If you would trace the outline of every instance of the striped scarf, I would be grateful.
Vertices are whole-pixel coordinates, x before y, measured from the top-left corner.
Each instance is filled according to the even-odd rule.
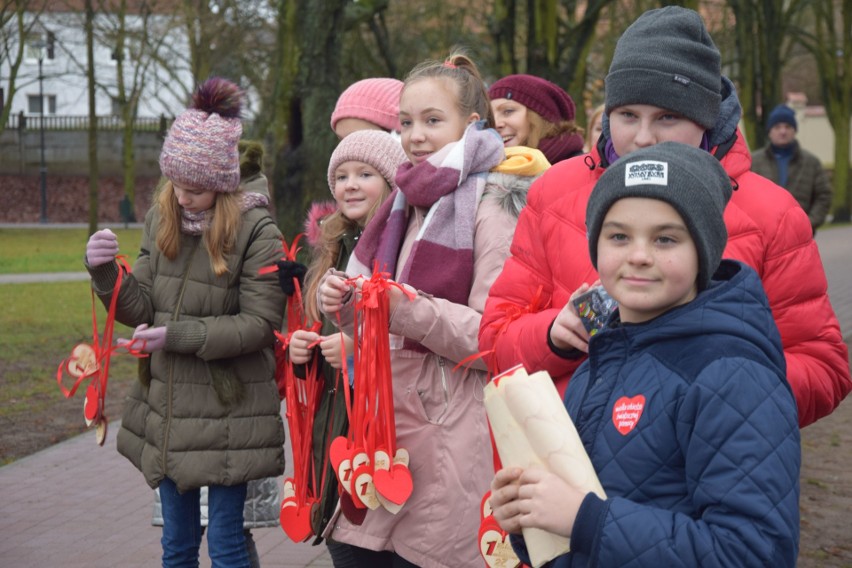
[[[395,179],[398,187],[383,204],[364,231],[349,261],[347,274],[370,276],[375,261],[380,269],[393,275],[397,274],[397,262],[408,223],[408,205],[429,209],[406,262],[396,279],[424,292],[460,304],[467,305],[473,279],[473,251],[476,211],[489,170],[504,160],[505,155],[501,137],[492,129],[483,129],[483,122],[469,125],[460,141],[448,144],[418,165],[407,162],[400,166]]]

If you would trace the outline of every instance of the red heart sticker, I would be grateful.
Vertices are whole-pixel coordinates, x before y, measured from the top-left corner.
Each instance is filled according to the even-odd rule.
[[[622,435],[626,435],[635,428],[643,412],[645,403],[645,399],[644,395],[638,395],[631,398],[623,397],[617,400],[613,408],[612,420],[616,428]]]
[[[413,489],[413,481],[408,467],[401,463],[395,463],[390,470],[376,470],[373,475],[373,482],[377,492],[383,497],[394,504],[401,505],[409,498]]]
[[[311,509],[314,501],[310,500],[302,507],[298,506],[294,498],[284,500],[281,507],[280,516],[280,523],[283,530],[292,541],[297,543],[306,541],[313,535],[313,531],[311,527]]]

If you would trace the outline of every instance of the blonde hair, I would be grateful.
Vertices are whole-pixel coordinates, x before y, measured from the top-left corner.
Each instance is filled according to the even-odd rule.
[[[203,238],[210,260],[211,268],[216,276],[221,276],[228,271],[226,258],[235,244],[242,218],[240,203],[242,196],[241,190],[233,193],[217,193],[212,207],[207,213],[209,221],[203,232]],[[175,195],[171,181],[167,180],[159,188],[156,200],[160,216],[156,237],[156,246],[170,261],[177,257],[180,247],[182,218],[181,208]]]
[[[476,65],[470,57],[460,49],[454,49],[444,61],[429,60],[421,63],[414,67],[404,80],[403,90],[412,83],[418,80],[426,78],[440,78],[451,82],[457,87],[458,101],[458,109],[463,116],[467,116],[473,113],[477,113],[481,119],[486,120],[487,126],[492,128],[496,126],[486,86]]]
[[[528,107],[526,107],[527,113],[527,120],[530,126],[530,132],[525,145],[532,148],[537,148],[543,139],[575,134],[582,133],[582,129],[576,125],[575,120],[564,120],[557,122],[550,122]]]
[[[353,233],[365,227],[373,217],[390,193],[390,187],[386,180],[383,192],[360,222],[349,219],[338,209],[321,220],[319,242],[315,249],[305,277],[307,286],[303,296],[303,301],[308,319],[310,323],[320,321],[322,316],[317,306],[316,297],[322,275],[337,264],[341,249],[341,239],[347,233]]]
[[[588,152],[592,150],[598,139],[594,138],[593,127],[598,118],[602,117],[605,107],[604,103],[600,105],[596,107],[590,116],[588,121],[585,135],[586,141],[586,151]]]

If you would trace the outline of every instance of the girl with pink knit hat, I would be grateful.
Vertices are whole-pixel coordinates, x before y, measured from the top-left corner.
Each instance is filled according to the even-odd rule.
[[[402,81],[391,78],[367,78],[350,85],[339,97],[331,117],[331,127],[341,140],[351,133],[360,130],[381,130],[391,133],[399,133],[400,129],[399,116],[399,101],[403,85]]]
[[[503,77],[491,85],[488,92],[497,130],[503,138],[506,147],[523,146],[540,149],[551,164],[564,160],[583,153],[583,131],[575,124],[575,104],[569,95],[557,85],[540,77],[524,74],[516,74]]]
[[[176,118],[164,142],[159,164],[166,179],[146,216],[140,253],[130,274],[125,274],[117,298],[116,320],[135,329],[132,340],[119,340],[151,355],[141,360],[140,375],[126,400],[116,448],[141,471],[150,487],[160,489],[163,518],[163,567],[197,565],[201,540],[200,487],[208,486],[208,550],[213,566],[250,567],[244,532],[243,510],[248,481],[281,475],[284,469],[284,431],[275,379],[274,332],[280,325],[285,301],[274,274],[262,275],[260,269],[281,258],[281,235],[267,209],[269,198],[266,186],[241,186],[238,143],[242,132],[240,117],[242,89],[225,79],[213,78],[202,84],[194,94],[192,106]],[[116,237],[109,229],[93,233],[86,247],[86,262],[95,292],[108,307],[121,268],[114,260],[119,248]]]

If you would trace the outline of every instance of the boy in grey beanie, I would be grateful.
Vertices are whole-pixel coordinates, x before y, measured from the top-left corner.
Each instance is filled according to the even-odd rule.
[[[784,351],[763,288],[754,270],[739,262],[720,259],[727,240],[722,213],[732,193],[730,180],[716,159],[698,148],[667,141],[629,154],[611,166],[597,183],[588,204],[589,249],[603,286],[619,304],[602,329],[589,339],[589,358],[579,366],[564,394],[564,404],[606,495],[598,495],[543,467],[507,467],[494,474],[490,504],[499,527],[511,534],[511,542],[522,563],[530,564],[528,529],[540,529],[570,539],[570,551],[547,562],[551,568],[695,566],[794,567],[798,556],[800,447],[795,401],[785,377]]]
[[[700,149],[674,142],[666,142],[632,153],[609,168],[599,180],[589,199],[586,216],[590,257],[593,265],[598,269],[598,244],[602,225],[610,208],[619,200],[632,197],[660,200],[672,206],[683,220],[696,249],[698,261],[697,290],[701,291],[707,288],[720,262],[727,240],[727,232],[723,218],[724,210],[732,194],[732,186],[727,174],[716,159]]]

